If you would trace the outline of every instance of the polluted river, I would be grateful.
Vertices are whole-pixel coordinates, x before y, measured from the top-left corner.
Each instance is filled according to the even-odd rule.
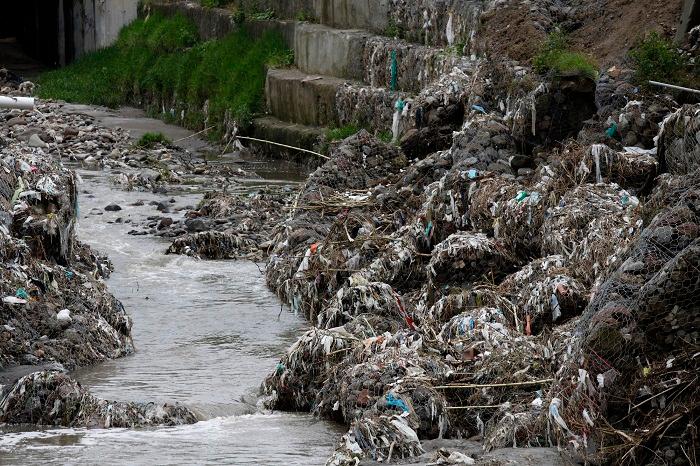
[[[260,383],[307,325],[303,317],[281,309],[279,300],[266,288],[262,265],[247,261],[204,261],[185,256],[164,254],[169,242],[150,235],[128,235],[132,224],[158,213],[150,202],[172,202],[173,218],[184,214],[182,207],[196,205],[203,195],[201,187],[190,186],[187,192],[153,194],[149,192],[122,190],[111,185],[109,170],[88,170],[75,166],[81,180],[79,238],[110,258],[115,268],[107,282],[111,292],[121,301],[133,318],[134,354],[81,370],[73,374],[80,383],[102,398],[124,401],[180,402],[194,410],[200,421],[193,425],[139,429],[47,429],[43,430],[5,429],[0,436],[0,464],[323,464],[333,450],[340,427],[305,414],[269,412],[256,407]],[[143,117],[139,112],[113,113],[82,107],[75,111],[91,112],[104,124],[128,127],[136,138],[140,129],[161,131],[175,140],[186,130]],[[200,139],[190,138],[182,142],[195,150],[207,149]],[[249,162],[247,168],[264,173],[266,165]],[[102,211],[106,205],[116,203],[124,209],[117,212]],[[252,181],[250,186],[282,182],[281,180]],[[287,171],[286,178],[298,178],[299,174]]]

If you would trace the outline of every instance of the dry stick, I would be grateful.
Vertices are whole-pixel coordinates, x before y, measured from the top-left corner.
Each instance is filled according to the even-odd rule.
[[[502,407],[504,405],[473,405],[471,406],[457,406],[445,407],[446,410],[452,410],[473,409],[493,409]]]
[[[204,129],[196,133],[194,133],[188,136],[176,140],[172,142],[175,143],[191,138],[209,130],[213,128],[213,126],[211,127],[207,127]]]
[[[461,388],[479,388],[502,387],[517,386],[536,385],[554,381],[555,380],[552,378],[531,381],[508,383],[486,384],[447,385],[439,386],[432,387],[438,389]]]
[[[235,136],[239,139],[249,140],[259,142],[265,143],[291,149],[316,155],[326,160],[330,160],[330,157],[324,155],[310,150],[292,146],[274,142],[272,141],[255,138],[249,137],[239,136]]]

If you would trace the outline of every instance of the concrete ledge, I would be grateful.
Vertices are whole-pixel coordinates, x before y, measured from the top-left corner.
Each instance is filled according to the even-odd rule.
[[[305,73],[327,75],[356,80],[361,80],[364,76],[364,65],[362,60],[365,44],[369,34],[359,30],[341,30],[330,28],[326,26],[308,23],[300,23],[296,28],[294,41],[295,59],[297,67]]]
[[[270,113],[280,120],[310,126],[337,126],[339,122],[336,107],[336,92],[346,81],[342,79],[324,76],[308,75],[296,69],[270,69],[267,76],[265,92]]]
[[[281,34],[285,41],[286,46],[291,49],[294,47],[295,30],[297,21],[269,20],[249,21],[239,24],[235,22],[230,11],[217,8],[203,8],[199,4],[189,1],[177,1],[179,2],[162,3],[154,2],[139,12],[142,17],[150,11],[158,12],[166,16],[172,16],[179,13],[191,20],[197,27],[200,38],[204,40],[210,40],[222,38],[241,27],[245,29],[252,38],[259,38],[268,31],[275,31]]]

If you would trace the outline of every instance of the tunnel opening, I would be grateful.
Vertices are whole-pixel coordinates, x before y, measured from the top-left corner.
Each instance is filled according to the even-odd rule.
[[[59,9],[63,9],[63,2],[59,0],[27,0],[19,2],[8,2],[3,7],[5,11],[0,18],[0,66],[5,68],[18,75],[25,77],[32,77],[45,69],[59,66],[65,56],[65,35],[59,19],[63,20],[63,14],[59,15]]]
[[[73,61],[76,57],[75,41],[77,36],[75,26],[84,27],[74,20],[74,2],[63,0],[26,0],[8,2],[3,7],[5,11],[0,16],[0,67],[5,68],[18,75],[28,79],[34,77],[46,69],[57,68]]]

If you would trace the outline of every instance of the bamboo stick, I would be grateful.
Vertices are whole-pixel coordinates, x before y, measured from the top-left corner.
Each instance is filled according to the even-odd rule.
[[[473,384],[457,385],[459,384],[451,385],[436,386],[432,388],[438,389],[461,388],[481,388],[502,387],[519,386],[536,385],[551,382],[555,380],[552,378],[533,381],[518,382],[508,383],[486,384]]]
[[[295,150],[312,154],[320,157],[327,160],[330,160],[330,157],[324,155],[307,149],[300,148],[270,141],[251,137],[237,136],[235,138],[254,141],[259,142],[266,143],[282,147]]]

